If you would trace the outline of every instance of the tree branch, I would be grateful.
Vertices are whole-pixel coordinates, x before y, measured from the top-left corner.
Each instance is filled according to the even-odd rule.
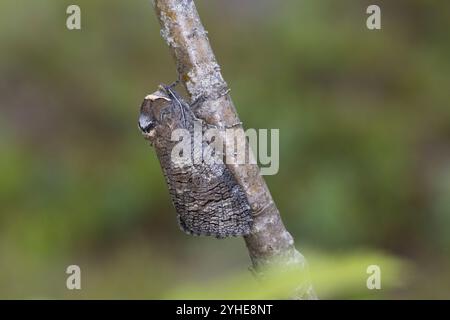
[[[223,77],[211,47],[205,30],[201,22],[193,0],[154,0],[153,4],[159,21],[161,25],[161,34],[168,45],[177,65],[179,78],[193,101],[201,97],[206,99],[196,110],[197,116],[209,123],[222,128],[236,125],[240,123],[238,116],[228,91],[228,87]],[[293,239],[283,224],[280,215],[257,165],[247,164],[241,165],[227,164],[239,183],[243,188],[254,213],[254,224],[251,234],[245,237],[245,240],[253,266],[253,271],[260,276],[266,266],[270,266],[281,259],[282,263],[291,267],[298,267],[303,273],[307,273],[306,259],[295,249]],[[294,298],[307,299],[317,298],[308,279],[303,283],[296,285]]]

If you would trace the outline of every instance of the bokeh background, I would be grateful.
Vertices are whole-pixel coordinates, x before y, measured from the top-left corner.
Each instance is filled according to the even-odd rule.
[[[272,0],[195,1],[245,127],[280,129],[280,172],[266,179],[287,227],[309,261],[316,290],[321,298],[450,298],[450,1]],[[190,237],[180,232],[157,159],[136,128],[140,101],[161,82],[169,83],[176,79],[175,65],[162,38],[149,0],[121,1],[1,0],[0,5],[0,273],[0,298],[277,298],[278,286],[261,292],[247,269],[250,264],[243,239],[220,240]],[[366,8],[371,3],[382,7],[382,31],[369,31],[366,27]],[[70,31],[65,28],[67,5],[78,4],[82,11],[82,31]],[[67,291],[65,268],[74,263],[82,269],[82,291]],[[382,267],[382,290],[371,291],[366,288],[366,267],[372,263]]]

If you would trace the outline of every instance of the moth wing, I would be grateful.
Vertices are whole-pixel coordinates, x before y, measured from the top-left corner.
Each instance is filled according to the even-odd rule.
[[[207,163],[204,162],[181,168],[172,168],[166,178],[173,203],[178,214],[178,221],[181,229],[188,234],[215,236],[219,238],[231,236],[243,236],[249,234],[253,222],[251,209],[245,194],[243,190],[227,167],[222,163]]]

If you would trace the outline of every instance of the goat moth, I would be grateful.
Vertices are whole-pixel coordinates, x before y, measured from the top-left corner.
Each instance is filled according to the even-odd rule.
[[[177,217],[180,228],[186,233],[196,235],[214,236],[220,238],[231,236],[243,236],[249,234],[253,223],[251,208],[243,190],[223,161],[186,161],[174,161],[173,150],[180,141],[178,140],[173,141],[172,133],[178,129],[183,129],[193,138],[189,140],[194,144],[194,127],[200,127],[203,133],[208,126],[194,115],[193,108],[182,99],[171,86],[161,86],[157,91],[145,97],[140,109],[138,125],[143,135],[155,148],[169,191],[173,203],[177,213]],[[193,145],[189,152],[193,159],[199,155]],[[201,149],[208,148],[208,142],[202,140]]]

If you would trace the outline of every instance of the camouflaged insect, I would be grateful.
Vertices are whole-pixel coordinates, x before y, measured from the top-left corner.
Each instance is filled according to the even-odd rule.
[[[196,117],[192,109],[170,86],[160,86],[159,90],[145,97],[140,110],[139,127],[145,138],[155,147],[169,190],[177,215],[180,228],[188,234],[212,236],[219,238],[231,236],[243,236],[249,234],[252,224],[252,212],[245,194],[233,175],[222,161],[215,162],[205,161],[181,164],[171,158],[173,148],[179,141],[171,141],[172,132],[176,129],[187,129],[192,137],[194,133],[194,123],[200,123],[203,133],[208,127]],[[209,143],[202,141],[202,148],[207,148]]]

